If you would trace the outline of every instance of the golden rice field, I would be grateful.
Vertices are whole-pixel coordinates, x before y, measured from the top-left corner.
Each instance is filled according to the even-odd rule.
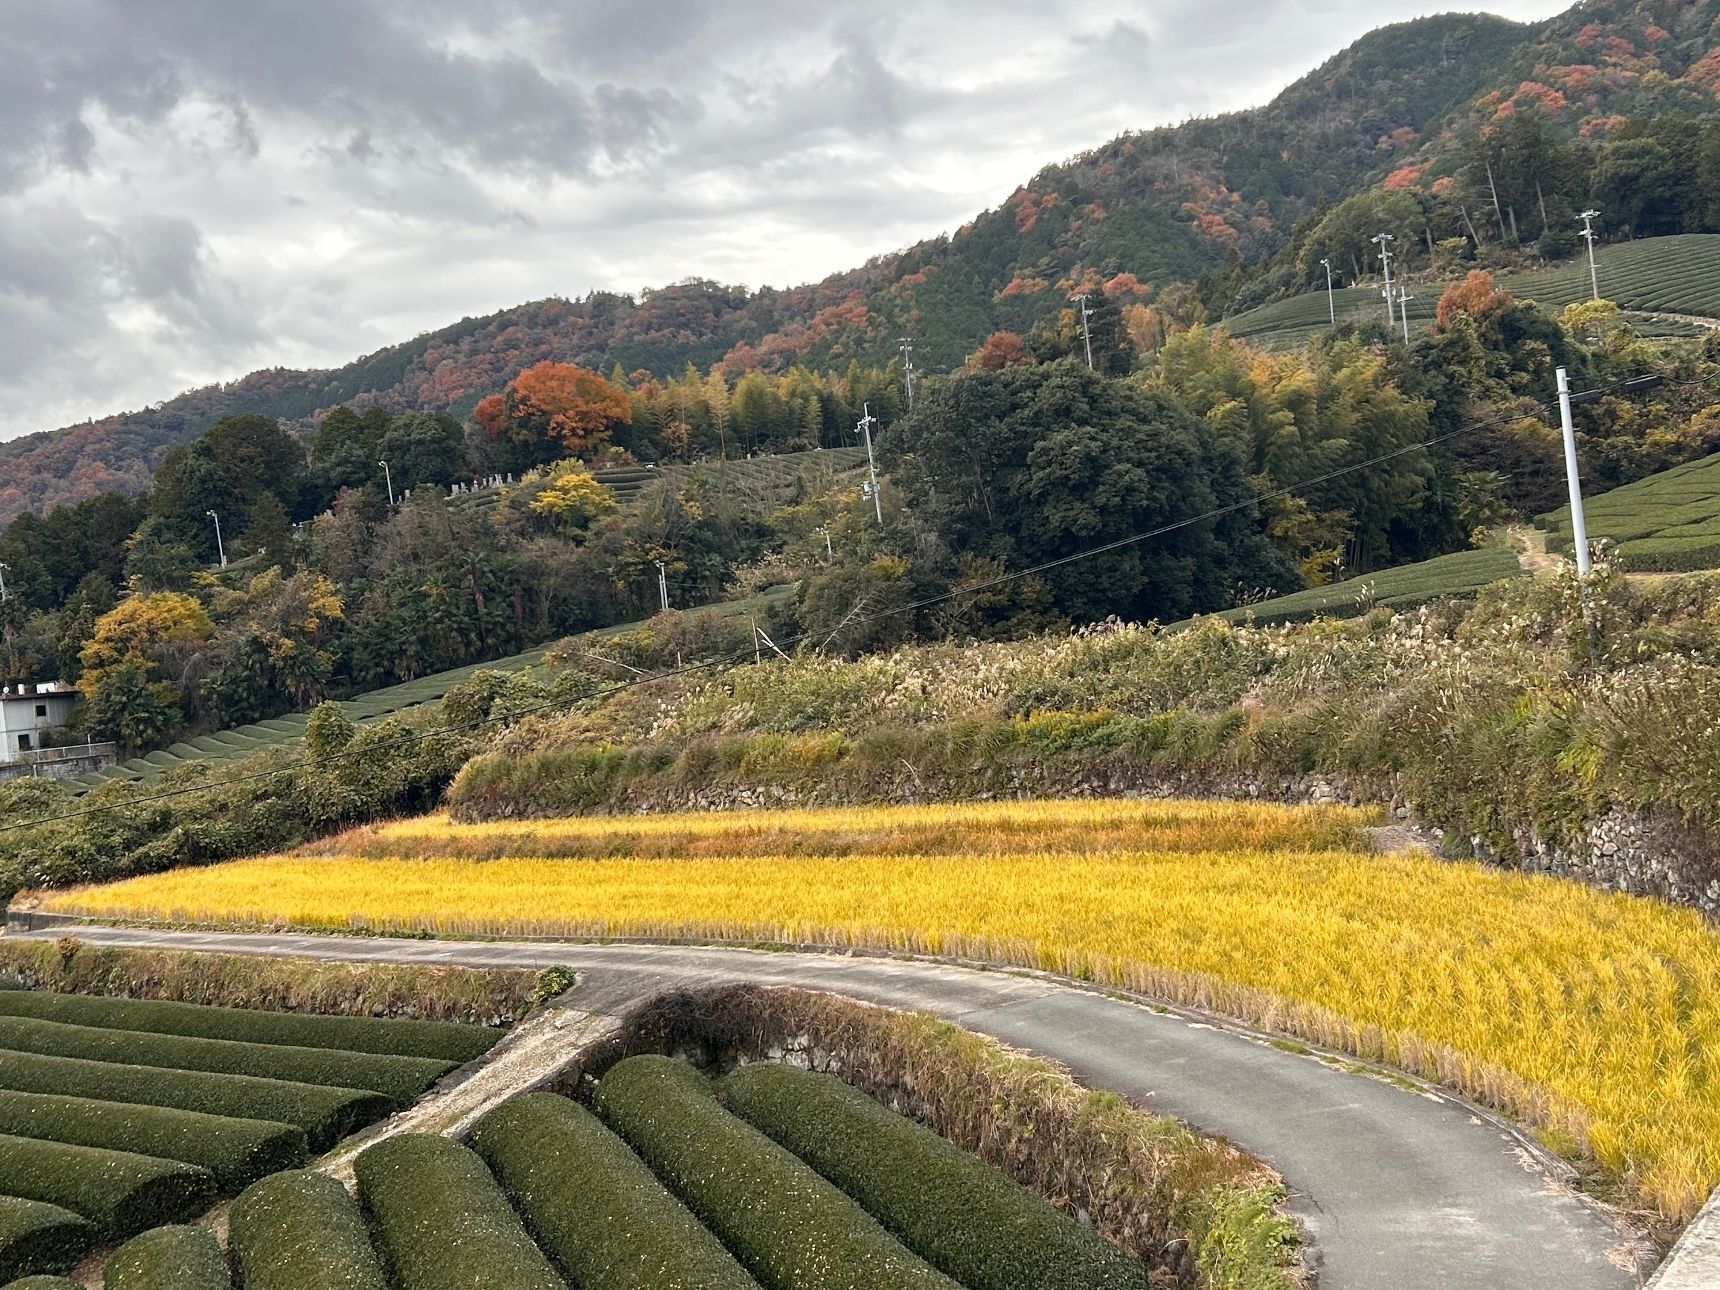
[[[1362,849],[1360,813],[1247,805],[1080,802],[456,825],[438,817],[367,829],[308,854],[241,861],[43,897],[43,908],[129,918],[456,933],[735,939],[957,955],[1072,974],[1204,1008],[1419,1073],[1540,1125],[1555,1144],[1588,1152],[1670,1218],[1690,1217],[1720,1178],[1720,938],[1695,914],[1562,881]]]

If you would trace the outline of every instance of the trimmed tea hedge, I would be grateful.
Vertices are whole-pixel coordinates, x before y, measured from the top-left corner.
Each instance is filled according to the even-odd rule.
[[[512,1290],[566,1290],[565,1284],[527,1233],[495,1180],[475,1152],[449,1139],[429,1134],[405,1134],[383,1140],[359,1154],[354,1166],[361,1197],[370,1210],[399,1290],[467,1290],[475,1286],[504,1286]]]
[[[958,1290],[956,1284],[909,1252],[852,1200],[774,1142],[721,1107],[705,1078],[684,1062],[646,1054],[618,1062],[600,1081],[597,1103],[600,1114],[769,1290]]]
[[[891,1111],[835,1077],[765,1061],[742,1068],[722,1084],[722,1100],[727,1106],[853,1198],[919,1255],[972,1290],[1013,1290],[1024,1285],[1046,1290],[1146,1290],[1145,1267],[995,1169],[936,1134]]]
[[[538,1241],[582,1290],[757,1290],[757,1283],[627,1147],[589,1112],[566,1097],[539,1093],[511,1098],[484,1116],[475,1127],[470,1142],[514,1198]]]
[[[8,991],[0,999],[0,1014],[88,1026],[236,1041],[427,1058],[464,1063],[484,1054],[501,1036],[501,1030],[452,1023],[271,1012],[174,1002],[63,994],[40,991]]]
[[[167,1226],[148,1231],[127,1242],[108,1258],[104,1269],[103,1290],[232,1290],[226,1258],[216,1237],[207,1229],[185,1226]]]
[[[0,1135],[0,1194],[42,1201],[85,1216],[100,1227],[107,1236],[118,1240],[143,1229],[182,1218],[203,1209],[214,1196],[214,1177],[204,1169],[154,1157]]]
[[[0,1050],[0,1089],[134,1103],[239,1118],[251,1116],[297,1126],[305,1131],[310,1150],[323,1150],[353,1132],[390,1115],[395,1104],[386,1095],[373,1091],[195,1071],[183,1071]]]
[[[308,1153],[304,1130],[292,1124],[224,1117],[147,1105],[134,1105],[73,1097],[0,1090],[0,1133],[83,1146],[123,1151],[197,1165],[210,1171],[222,1191],[236,1191],[259,1178],[303,1164]]]
[[[371,1089],[388,1095],[399,1106],[407,1105],[455,1064],[443,1060],[332,1051],[79,1026],[19,1017],[0,1016],[0,1048],[123,1064],[242,1075],[349,1088]]]
[[[310,1171],[295,1171],[275,1175],[251,1186],[234,1202],[229,1213],[229,1241],[237,1254],[246,1290],[386,1290],[389,1285],[360,1212],[344,1186],[330,1176]]]
[[[95,1244],[98,1234],[95,1225],[81,1215],[48,1203],[0,1194],[0,1281],[31,1274],[62,1271],[71,1267]]]
[[[50,1275],[33,1275],[10,1282],[4,1286],[2,1290],[84,1290],[79,1284],[65,1277]]]

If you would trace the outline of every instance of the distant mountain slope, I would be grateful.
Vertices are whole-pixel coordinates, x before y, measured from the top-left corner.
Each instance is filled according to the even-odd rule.
[[[1024,331],[1062,307],[1073,289],[1102,290],[1122,304],[1143,304],[1169,284],[1265,261],[1285,245],[1299,219],[1407,169],[1436,175],[1466,135],[1529,100],[1570,134],[1600,131],[1631,113],[1720,110],[1720,0],[1592,0],[1532,27],[1488,15],[1444,15],[1378,29],[1259,108],[1125,136],[1046,170],[962,229],[809,286],[752,291],[697,280],[632,297],[602,292],[579,301],[545,300],[459,323],[327,372],[269,371],[180,396],[154,408],[0,444],[0,521],[109,488],[140,489],[164,453],[226,412],[255,411],[303,422],[336,403],[373,400],[401,409],[450,409],[461,414],[530,363],[549,358],[663,374],[686,365],[779,368],[799,360],[819,367],[883,361],[909,333],[927,370],[953,369],[996,328]]]

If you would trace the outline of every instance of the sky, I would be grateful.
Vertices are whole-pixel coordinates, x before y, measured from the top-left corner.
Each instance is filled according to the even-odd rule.
[[[160,402],[185,390],[266,367],[331,367],[450,322],[548,296],[636,290],[698,276],[754,286],[807,282],[965,223],[1047,165],[1127,131],[1257,104],[1375,26],[1429,12],[1426,0],[1090,0],[1079,6],[1045,0],[725,0],[488,0],[0,0],[6,59],[0,74],[0,440]],[[1561,11],[1569,0],[1496,0],[1458,5],[1530,21]]]

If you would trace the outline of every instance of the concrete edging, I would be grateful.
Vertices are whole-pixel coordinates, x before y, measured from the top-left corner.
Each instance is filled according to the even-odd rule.
[[[1720,1188],[1717,1188],[1703,1209],[1682,1235],[1665,1261],[1647,1283],[1645,1290],[1711,1290],[1720,1284]]]

